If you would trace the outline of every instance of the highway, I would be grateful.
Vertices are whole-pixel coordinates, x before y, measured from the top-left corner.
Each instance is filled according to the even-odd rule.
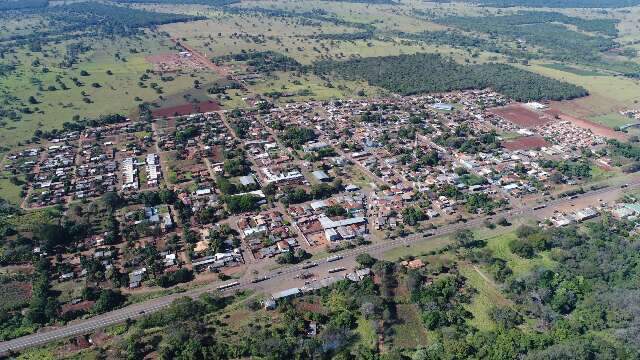
[[[40,345],[70,337],[90,333],[98,329],[123,322],[127,319],[135,319],[166,307],[179,297],[189,296],[195,298],[206,292],[219,292],[218,287],[224,283],[216,282],[199,288],[180,293],[172,294],[122,308],[100,315],[68,324],[57,328],[44,328],[40,332],[0,343],[0,355],[6,354],[11,350],[19,350]],[[260,277],[267,277],[267,280],[253,284],[249,278],[238,280],[238,284],[224,291],[231,292],[243,289],[251,289],[268,292],[276,289],[281,290],[282,286],[289,287],[296,287],[295,283],[301,281],[293,278],[303,272],[314,271],[325,271],[329,268],[353,266],[355,257],[360,254],[367,253],[374,255],[380,255],[394,248],[406,246],[429,238],[420,233],[358,247],[340,252],[342,259],[330,263],[326,263],[326,258],[316,260],[320,266],[307,270],[301,269],[300,265],[290,266],[260,274]],[[494,217],[504,216],[507,220],[521,217],[534,219],[549,215],[555,208],[573,201],[566,198],[561,198],[544,202],[545,207],[540,208],[541,204],[531,204],[498,213]],[[574,200],[593,198],[592,204],[596,204],[598,198],[615,196],[621,192],[640,187],[640,178],[633,178],[623,190],[620,184],[586,192]],[[440,227],[431,231],[430,237],[435,237],[451,234],[461,229],[473,228],[482,226],[486,217],[478,217],[467,221]]]

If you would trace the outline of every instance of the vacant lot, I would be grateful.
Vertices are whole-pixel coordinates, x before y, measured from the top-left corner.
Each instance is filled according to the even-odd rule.
[[[29,282],[15,281],[0,284],[0,292],[2,295],[2,302],[0,302],[0,310],[5,311],[15,309],[27,304],[31,297],[32,286]]]
[[[503,107],[497,108],[491,110],[492,113],[503,118],[508,121],[525,128],[534,128],[551,121],[551,119],[543,116],[543,115],[527,108],[524,105],[516,103],[517,104],[511,104]]]
[[[205,102],[199,103],[191,103],[175,106],[157,109],[152,111],[153,117],[169,117],[187,115],[206,112],[216,111],[221,109],[220,105],[216,102],[210,100]]]
[[[518,150],[526,150],[539,148],[549,146],[549,143],[545,139],[540,136],[533,136],[523,137],[516,139],[502,142],[502,146],[511,151]]]
[[[485,331],[495,330],[496,326],[495,322],[489,317],[489,310],[494,306],[507,306],[512,305],[510,301],[504,297],[496,283],[491,279],[479,268],[473,265],[464,263],[460,265],[460,272],[465,276],[468,284],[478,291],[470,305],[465,306],[473,315],[473,319],[469,320],[471,324],[480,330]]]

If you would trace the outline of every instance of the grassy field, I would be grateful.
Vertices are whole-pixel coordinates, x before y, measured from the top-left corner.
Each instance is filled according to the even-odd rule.
[[[467,310],[473,314],[473,319],[470,320],[470,324],[482,331],[488,331],[495,330],[496,326],[495,322],[491,319],[488,312],[494,306],[507,306],[512,305],[510,301],[504,297],[499,288],[481,269],[465,263],[460,265],[460,272],[467,280],[468,284],[478,291],[470,305],[466,305]]]
[[[357,319],[357,326],[356,331],[359,336],[359,343],[368,348],[372,349],[376,347],[377,339],[378,338],[375,330],[373,322],[362,317]]]
[[[399,323],[393,325],[394,334],[393,341],[394,347],[402,349],[409,349],[428,345],[428,334],[423,323],[422,323],[418,309],[414,304],[397,304],[397,315]]]
[[[420,256],[423,254],[440,249],[453,242],[450,236],[440,236],[438,237],[429,238],[419,242],[412,244],[408,247],[399,247],[385,252],[382,256],[383,259],[391,261],[395,261],[402,257],[411,255],[414,256]]]
[[[283,102],[298,101],[303,101],[312,99],[319,100],[335,99],[349,97],[357,97],[356,93],[361,90],[365,92],[365,96],[377,97],[386,94],[383,90],[370,86],[363,82],[348,81],[340,80],[332,81],[330,86],[313,74],[308,74],[298,77],[291,73],[279,72],[270,77],[258,82],[254,85],[249,87],[251,91],[260,94],[265,94],[272,91],[276,91],[293,94],[294,96],[279,99]]]
[[[575,75],[582,76],[605,76],[605,74],[597,71],[579,68],[557,63],[553,63],[547,64],[540,65],[552,69],[570,73]]]
[[[51,207],[42,209],[28,211],[20,215],[13,215],[2,219],[2,221],[20,231],[31,232],[39,225],[53,223],[63,215],[55,208]]]
[[[526,273],[538,266],[542,266],[548,268],[553,268],[555,265],[554,261],[550,258],[548,252],[544,252],[532,259],[525,259],[511,252],[509,248],[509,243],[517,238],[515,232],[515,231],[510,232],[494,236],[486,239],[488,248],[492,251],[495,257],[506,260],[508,265],[513,271],[514,276],[517,277]]]
[[[0,193],[4,199],[14,204],[18,204],[23,200],[20,196],[21,187],[11,182],[8,177],[0,177]]]
[[[626,124],[633,123],[637,122],[637,121],[624,116],[616,112],[608,114],[595,116],[591,117],[590,121],[591,120],[597,123],[613,128],[622,126]]]
[[[453,56],[460,61],[467,59],[482,62],[495,55],[481,52],[479,57],[472,59],[466,51],[445,46],[412,45],[404,43],[392,36],[377,37],[373,39],[350,41],[315,39],[314,35],[325,34],[337,34],[359,32],[363,30],[345,25],[337,25],[331,22],[315,20],[305,24],[292,18],[276,18],[254,13],[244,14],[230,14],[191,5],[143,5],[144,9],[203,15],[211,19],[195,22],[170,24],[161,26],[162,30],[167,32],[173,37],[189,44],[210,57],[220,56],[249,51],[275,51],[288,55],[303,64],[310,64],[316,60],[329,58],[344,59],[354,56],[362,57],[407,54],[419,52],[439,52]],[[314,9],[321,8],[341,20],[362,24],[370,24],[377,28],[381,34],[392,34],[397,31],[410,32],[418,32],[430,30],[443,30],[442,26],[411,16],[409,10],[385,6],[369,6],[362,4],[311,1],[307,2],[276,1],[267,3],[242,2],[241,7],[251,8],[255,7],[284,10],[294,13],[310,12]]]
[[[614,177],[621,174],[618,168],[616,168],[612,170],[605,170],[598,166],[593,165],[591,168],[591,173],[592,175],[590,181],[594,182],[598,182],[613,178]]]

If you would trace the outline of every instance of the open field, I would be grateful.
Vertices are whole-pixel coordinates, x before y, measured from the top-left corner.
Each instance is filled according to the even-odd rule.
[[[575,125],[589,130],[594,134],[608,138],[619,139],[617,140],[623,141],[626,139],[626,135],[620,132],[615,131],[611,128],[599,123],[574,116],[565,114],[561,112],[557,111],[556,105],[551,109],[547,110],[544,112],[555,118],[562,120],[569,121]]]
[[[428,335],[421,320],[419,311],[414,304],[397,304],[397,312],[399,324],[393,324],[394,336],[393,346],[402,349],[410,349],[415,347],[428,345]]]
[[[279,72],[262,80],[258,80],[254,85],[249,85],[249,89],[258,94],[268,94],[269,92],[276,91],[290,94],[291,96],[279,99],[282,101],[303,101],[311,99],[322,100],[344,98],[357,98],[356,93],[361,90],[366,94],[363,96],[375,97],[384,96],[386,92],[383,90],[369,85],[364,82],[337,80],[331,82],[331,86],[313,74],[306,74],[299,77],[289,73]]]
[[[425,240],[415,244],[413,244],[408,247],[399,247],[384,253],[383,258],[390,261],[395,261],[402,257],[411,255],[412,256],[419,256],[426,253],[440,249],[451,243],[452,241],[451,237],[447,235],[448,236],[443,236],[425,239]]]
[[[513,271],[515,278],[530,271],[537,266],[542,266],[551,269],[555,266],[554,261],[550,259],[549,254],[544,252],[538,257],[531,259],[525,259],[513,253],[509,248],[509,243],[517,238],[514,231],[487,238],[487,247],[492,250],[495,257],[506,260],[508,265]]]
[[[490,331],[496,329],[496,325],[487,312],[494,306],[508,306],[512,304],[501,292],[499,286],[494,282],[480,269],[472,264],[460,264],[460,272],[466,278],[468,283],[479,292],[474,297],[472,302],[465,307],[473,314],[473,319],[470,320],[470,324],[482,331]]]
[[[602,73],[597,71],[579,68],[557,63],[553,63],[549,64],[544,64],[540,66],[542,66],[551,69],[569,73],[580,76],[606,76]]]
[[[0,291],[3,295],[3,300],[0,306],[0,311],[5,311],[10,310],[24,306],[24,304],[28,303],[31,297],[31,293],[32,289],[31,283],[27,282],[15,281],[4,283],[0,284]]]
[[[591,120],[597,123],[608,127],[613,128],[619,127],[631,123],[635,123],[636,121],[620,114],[615,112],[608,114],[591,117]]]
[[[221,108],[219,104],[211,100],[205,102],[192,104],[192,103],[168,107],[165,107],[151,111],[154,117],[169,117],[187,115],[198,113],[208,112],[220,110]]]
[[[583,86],[589,91],[590,95],[584,98],[554,104],[554,107],[570,115],[581,117],[596,121],[603,116],[609,117],[621,110],[634,106],[635,102],[639,100],[640,88],[640,83],[636,80],[621,77],[611,76],[590,76],[578,75],[565,71],[554,69],[538,64],[534,64],[525,68],[528,70],[560,80],[567,81],[574,84]]]

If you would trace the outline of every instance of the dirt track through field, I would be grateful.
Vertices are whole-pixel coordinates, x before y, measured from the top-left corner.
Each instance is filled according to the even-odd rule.
[[[215,64],[209,59],[200,52],[185,44],[177,40],[172,38],[172,41],[177,44],[179,43],[181,47],[190,52],[194,58],[211,70],[212,70],[225,79],[230,73],[229,67],[220,66]]]

